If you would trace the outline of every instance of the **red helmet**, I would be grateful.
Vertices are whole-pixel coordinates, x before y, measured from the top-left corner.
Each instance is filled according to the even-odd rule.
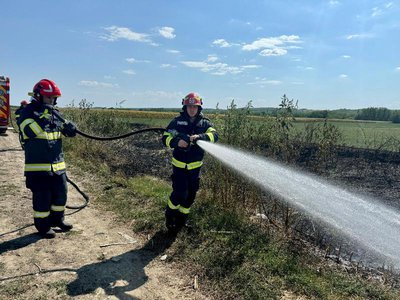
[[[185,96],[182,100],[182,105],[186,106],[187,105],[191,105],[202,106],[203,104],[202,99],[197,93],[193,93],[193,92]]]
[[[22,100],[20,103],[20,105],[24,105],[25,106],[29,104],[27,100]]]
[[[39,96],[52,97],[60,97],[61,95],[60,89],[58,87],[55,83],[54,81],[47,79],[42,79],[38,83],[37,82],[33,88],[33,93],[29,93],[29,95],[34,96],[34,97],[39,99],[41,97]]]

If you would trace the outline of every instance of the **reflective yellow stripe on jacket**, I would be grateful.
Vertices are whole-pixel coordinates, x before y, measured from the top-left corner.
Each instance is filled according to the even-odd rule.
[[[214,136],[213,132],[217,132],[215,131],[217,130],[212,127],[209,127],[206,132],[206,134],[209,138],[211,143],[214,143]]]
[[[61,139],[61,132],[47,132],[42,129],[37,122],[33,119],[28,118],[22,122],[20,126],[20,130],[22,131],[24,139],[29,139],[29,137],[25,135],[24,128],[27,126],[29,126],[31,130],[35,133],[36,137],[35,138],[39,139],[54,140]]]
[[[45,172],[47,171],[49,172],[53,170],[54,171],[58,171],[66,169],[66,167],[65,162],[59,162],[61,163],[52,164],[48,163],[40,164],[25,164],[25,172],[39,171],[43,172],[44,170]]]
[[[35,133],[36,137],[37,136],[44,132],[43,131],[42,129],[34,119],[28,118],[27,119],[23,121],[20,125],[20,129],[22,132],[25,140],[29,138],[25,135],[24,128],[27,126],[29,126],[31,130]]]
[[[174,165],[176,167],[189,170],[195,169],[201,167],[203,163],[202,161],[198,161],[190,163],[187,164],[178,160],[173,157],[172,160],[172,165]]]
[[[166,146],[170,148],[171,148],[170,143],[173,138],[172,134],[168,132],[164,132],[164,134],[162,135],[167,136],[166,141]]]
[[[41,119],[43,118],[50,119],[51,117],[51,113],[49,113],[48,109],[45,109],[43,113],[39,118]]]
[[[43,132],[35,137],[38,139],[54,140],[61,139],[61,132]]]

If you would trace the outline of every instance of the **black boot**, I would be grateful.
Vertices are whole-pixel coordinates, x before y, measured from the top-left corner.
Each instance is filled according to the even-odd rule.
[[[165,211],[165,215],[166,225],[167,228],[169,233],[173,233],[171,234],[177,233],[176,218],[176,212],[175,210],[171,210],[168,206]]]
[[[67,222],[62,219],[61,221],[60,219],[60,221],[53,224],[52,223],[52,227],[57,227],[61,229],[61,231],[65,232],[70,231],[73,227],[73,225]]]
[[[43,238],[50,239],[55,238],[56,234],[52,229],[50,229],[46,231],[40,231],[38,232],[41,237]]]
[[[179,213],[178,217],[177,215],[176,225],[178,229],[179,230],[186,226],[188,222],[188,215],[186,214]]]

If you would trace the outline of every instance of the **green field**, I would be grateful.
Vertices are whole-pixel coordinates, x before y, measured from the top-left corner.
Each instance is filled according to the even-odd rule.
[[[337,127],[342,134],[343,138],[342,140],[345,145],[354,147],[378,149],[379,148],[390,150],[395,150],[397,149],[393,149],[394,144],[400,144],[400,124],[396,124],[391,122],[381,121],[366,121],[344,120],[328,120],[328,123]],[[294,123],[296,130],[304,130],[305,127],[310,121],[299,120]],[[315,121],[314,124],[323,124],[323,121]],[[399,151],[398,147],[397,151]]]
[[[348,146],[363,148],[382,149],[395,151],[399,151],[398,145],[400,142],[400,124],[396,124],[388,121],[361,121],[344,119],[328,120],[328,123],[337,127],[342,134],[341,144]],[[122,111],[117,114],[130,123],[137,123],[157,127],[166,127],[171,119],[178,114],[171,112],[162,112]],[[294,133],[303,130],[308,125],[313,124],[314,126],[323,125],[324,121],[323,119],[298,118],[293,122],[294,128]],[[252,118],[261,123],[271,117],[253,116]],[[214,123],[216,118],[220,119],[223,115],[207,115]],[[215,123],[216,127],[218,127],[218,122]]]
[[[347,119],[328,119],[328,123],[337,127],[342,134],[341,144],[348,146],[361,148],[382,149],[394,151],[400,151],[400,124],[387,121],[362,121]],[[159,112],[149,111],[121,110],[115,109],[111,110],[97,109],[92,109],[92,111],[97,111],[100,113],[112,113],[120,119],[128,123],[144,124],[153,127],[166,127],[174,116],[178,116],[178,112]],[[301,118],[297,118],[293,123],[294,127],[294,133],[304,130],[307,125],[314,124],[314,126],[323,125],[324,119]],[[218,121],[215,122],[216,119],[221,119],[223,114],[206,114],[215,124],[218,128]],[[252,116],[253,119],[261,123],[271,117],[264,116]]]

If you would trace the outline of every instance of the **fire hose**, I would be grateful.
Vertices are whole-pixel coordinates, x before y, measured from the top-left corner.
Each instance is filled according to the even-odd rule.
[[[161,131],[161,132],[165,130],[165,128],[157,127],[153,127],[149,128],[146,128],[124,134],[118,136],[106,137],[93,136],[76,129],[76,133],[86,138],[103,141],[115,140],[124,138],[137,134],[145,132],[154,131]],[[87,206],[89,202],[89,197],[82,191],[79,188],[74,182],[67,177],[67,182],[68,182],[84,197],[85,201],[86,202],[82,205],[78,206],[71,206],[67,205],[66,208],[71,209],[76,209],[80,210]],[[59,116],[58,117],[65,123],[66,121]]]
[[[165,131],[165,128],[157,127],[149,127],[151,128],[146,128],[135,131],[130,132],[122,135],[110,137],[105,137],[93,136],[86,133],[82,132],[77,129],[76,128],[76,133],[90,139],[106,141],[107,140],[113,140],[125,138],[133,135],[145,132],[152,131],[158,131],[162,132]]]

